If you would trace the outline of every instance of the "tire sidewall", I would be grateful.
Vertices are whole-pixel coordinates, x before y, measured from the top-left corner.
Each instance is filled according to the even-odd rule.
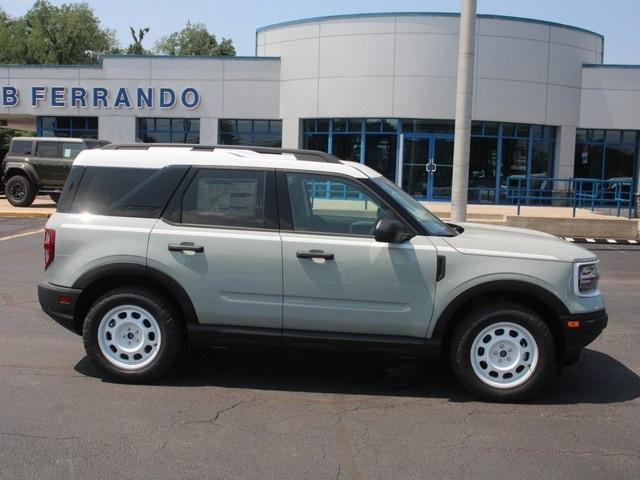
[[[17,207],[26,207],[32,204],[35,197],[35,188],[28,178],[21,175],[14,175],[5,183],[5,195],[10,204]],[[24,195],[22,199],[16,199],[12,196],[11,191],[12,185],[18,182],[22,184],[24,191]]]
[[[103,373],[109,378],[120,382],[133,383],[145,383],[153,380],[164,373],[174,362],[180,342],[180,338],[175,313],[164,305],[151,292],[143,291],[134,291],[128,292],[120,290],[105,294],[95,302],[87,314],[83,327],[83,343],[89,360]],[[98,333],[101,320],[109,311],[123,305],[134,305],[146,310],[156,319],[162,340],[157,355],[151,363],[142,368],[134,370],[128,370],[117,366],[110,362],[100,348],[98,340]]]
[[[493,401],[513,401],[525,399],[534,394],[546,381],[555,368],[555,348],[552,335],[548,328],[537,315],[523,307],[508,305],[501,305],[482,309],[468,318],[458,329],[452,343],[451,360],[455,373],[462,385],[473,394],[483,399]],[[471,362],[471,349],[475,338],[483,329],[500,322],[508,322],[517,324],[526,329],[532,336],[537,345],[538,351],[538,359],[533,373],[523,384],[510,388],[497,388],[483,382],[474,371]]]

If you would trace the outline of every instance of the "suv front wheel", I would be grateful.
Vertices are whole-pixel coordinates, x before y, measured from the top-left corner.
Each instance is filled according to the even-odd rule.
[[[5,183],[5,194],[10,204],[17,207],[29,207],[33,202],[36,195],[36,187],[25,176],[19,175],[14,175]]]
[[[536,313],[521,305],[504,302],[485,306],[470,314],[458,327],[453,337],[451,347],[451,360],[454,371],[461,384],[472,394],[484,400],[507,402],[522,400],[534,394],[547,380],[555,369],[555,350],[553,337],[549,329]]]
[[[126,383],[147,383],[159,377],[172,365],[183,343],[183,336],[177,313],[151,289],[132,287],[112,290],[96,300],[86,316],[83,328],[83,341],[88,358],[103,374],[113,380]]]

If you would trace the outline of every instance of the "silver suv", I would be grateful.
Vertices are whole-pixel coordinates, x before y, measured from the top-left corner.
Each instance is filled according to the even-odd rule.
[[[594,253],[541,232],[470,224],[445,224],[382,175],[361,164],[343,161],[321,152],[244,147],[136,145],[82,151],[75,161],[55,212],[47,223],[44,242],[46,279],[39,286],[39,300],[45,313],[82,336],[88,357],[105,376],[121,382],[149,382],[165,372],[187,344],[313,349],[449,359],[460,383],[476,397],[507,402],[521,399],[535,392],[560,366],[577,362],[581,350],[598,336],[608,321],[598,284],[598,260]]]

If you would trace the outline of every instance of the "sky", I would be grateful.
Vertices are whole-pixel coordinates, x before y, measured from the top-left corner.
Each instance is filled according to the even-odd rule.
[[[284,21],[320,16],[353,13],[403,11],[442,12],[455,12],[460,10],[460,0],[232,0],[86,0],[101,21],[102,26],[116,30],[121,46],[126,47],[130,42],[129,25],[135,28],[150,27],[150,31],[143,44],[150,49],[159,38],[181,29],[188,21],[204,23],[218,38],[225,37],[233,40],[238,55],[253,56],[255,49],[255,30],[259,27]],[[478,0],[478,13],[518,16],[563,23],[594,31],[605,36],[604,61],[610,64],[640,64],[640,0]],[[0,0],[0,6],[11,16],[23,15],[33,4],[33,0]],[[53,4],[74,3],[70,0],[63,1],[53,0]]]

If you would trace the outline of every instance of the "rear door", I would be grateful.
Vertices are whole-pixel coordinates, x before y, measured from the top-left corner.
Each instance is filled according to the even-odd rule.
[[[148,254],[148,266],[169,275],[182,285],[193,303],[200,324],[238,333],[265,335],[279,344],[282,324],[282,256],[280,236],[277,227],[275,176],[274,171],[263,169],[207,168],[195,168],[174,197],[167,211],[151,232]]]
[[[41,184],[47,187],[62,187],[69,171],[68,166],[72,163],[68,160],[63,159],[62,142],[56,141],[37,141],[35,155],[32,162],[34,165]]]
[[[313,337],[381,342],[406,342],[420,351],[432,313],[436,274],[436,250],[427,237],[417,236],[405,243],[391,244],[375,242],[374,229],[378,219],[397,216],[379,197],[361,183],[339,176],[298,172],[279,172],[278,191],[281,198],[280,205],[284,265],[283,308],[283,328],[285,343],[309,342]]]

